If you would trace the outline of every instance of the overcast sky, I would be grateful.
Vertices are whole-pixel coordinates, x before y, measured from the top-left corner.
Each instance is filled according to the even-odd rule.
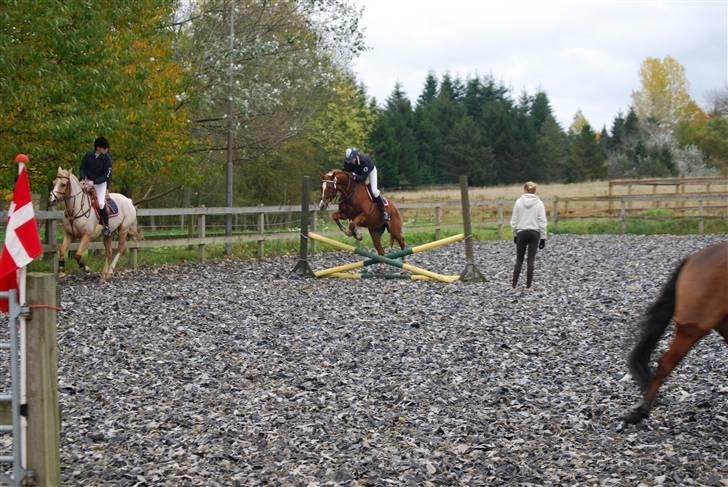
[[[577,110],[581,110],[595,129],[608,128],[619,111],[626,112],[631,102],[631,93],[640,88],[639,69],[645,58],[673,56],[685,67],[692,98],[702,106],[706,105],[708,91],[726,87],[728,72],[727,0],[650,1],[604,0],[354,0],[365,9],[361,21],[370,50],[362,54],[354,63],[355,74],[382,106],[399,80],[413,104],[421,92],[427,72],[434,71],[438,78],[445,72],[465,78],[469,75],[490,75],[510,88],[515,99],[524,89],[531,95],[539,88],[547,93],[558,120],[567,129]]]

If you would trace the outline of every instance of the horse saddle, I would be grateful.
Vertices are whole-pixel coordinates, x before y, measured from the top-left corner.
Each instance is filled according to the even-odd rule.
[[[111,218],[118,215],[119,211],[118,204],[113,200],[108,192],[107,192],[105,196],[105,205],[107,212],[108,217]],[[91,188],[88,193],[91,199],[92,206],[94,210],[99,221],[102,221],[99,212],[98,201],[95,189]]]
[[[367,185],[367,193],[371,201],[374,201],[374,198],[371,192],[371,189],[369,185]],[[389,206],[389,202],[388,201],[380,192],[380,196],[382,200],[385,207],[387,207]]]

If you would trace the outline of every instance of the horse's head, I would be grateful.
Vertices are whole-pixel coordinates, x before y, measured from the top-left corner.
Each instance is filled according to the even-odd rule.
[[[323,210],[328,207],[328,206],[335,197],[338,191],[346,182],[343,178],[347,175],[343,171],[337,170],[332,170],[328,172],[320,174],[322,181],[321,194],[321,198],[318,209]]]
[[[72,172],[68,170],[65,170],[59,167],[56,176],[53,181],[53,190],[51,191],[49,201],[50,205],[54,205],[59,200],[67,199],[70,192]]]

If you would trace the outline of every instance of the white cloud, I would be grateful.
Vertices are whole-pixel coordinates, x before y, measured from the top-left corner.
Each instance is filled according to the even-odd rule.
[[[512,88],[516,97],[524,89],[531,93],[540,88],[548,94],[560,122],[567,127],[579,107],[596,130],[609,125],[617,113],[629,108],[632,91],[639,89],[639,68],[646,57],[674,56],[686,69],[693,99],[704,103],[706,92],[726,85],[728,45],[726,30],[728,11],[725,1],[532,1],[488,2],[476,0],[359,0],[365,9],[361,23],[366,29],[367,44],[372,48],[355,62],[354,71],[381,104],[400,81],[413,103],[420,94],[427,73],[434,70],[438,76],[446,72],[463,77],[474,74],[490,75]]]

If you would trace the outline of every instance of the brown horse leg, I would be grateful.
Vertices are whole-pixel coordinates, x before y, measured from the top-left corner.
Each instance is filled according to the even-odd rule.
[[[384,249],[381,243],[381,239],[383,232],[377,229],[370,229],[369,232],[376,250],[379,255],[384,255]]]
[[[631,412],[624,418],[626,422],[634,424],[648,417],[655,398],[660,387],[674,369],[690,350],[712,327],[705,329],[695,324],[689,323],[685,324],[675,323],[675,334],[669,348],[661,357],[658,362],[658,366],[651,380],[648,385],[641,403]]]
[[[332,218],[339,228],[345,235],[350,236],[351,236],[351,233],[347,233],[347,231],[344,226],[340,221],[343,215],[340,211],[338,211],[332,214]]]
[[[716,329],[721,336],[722,336],[727,346],[728,344],[728,316],[726,316],[721,322]]]
[[[64,232],[64,236],[63,241],[59,249],[59,277],[65,277],[65,257],[69,247],[72,241],[72,236],[69,234]]]
[[[357,228],[359,226],[366,220],[366,215],[359,215],[350,221],[349,230],[350,233],[347,233],[348,236],[354,236],[357,240],[361,241],[362,239],[361,235],[358,233]]]
[[[80,269],[86,272],[90,272],[91,270],[89,266],[84,262],[83,258],[83,254],[86,250],[91,240],[92,236],[87,234],[82,237],[77,250],[75,254],[75,258],[79,265]]]

